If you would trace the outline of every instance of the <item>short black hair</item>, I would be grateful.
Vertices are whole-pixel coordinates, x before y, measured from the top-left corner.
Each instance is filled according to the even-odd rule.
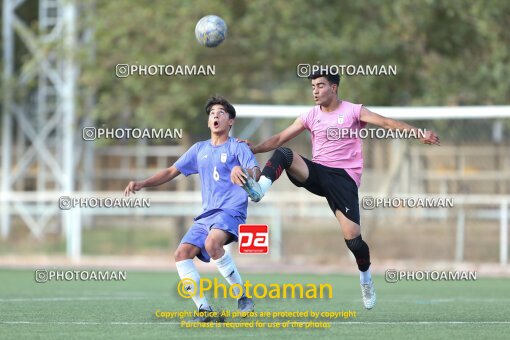
[[[321,71],[318,70],[309,75],[308,78],[309,79],[313,80],[321,77],[325,77],[331,85],[332,84],[336,84],[338,88],[340,81],[340,75],[338,74],[328,74],[330,73],[325,70]]]
[[[207,102],[205,106],[205,112],[209,115],[211,110],[214,105],[222,105],[227,113],[229,114],[229,118],[231,119],[235,119],[236,115],[236,113],[235,109],[229,101],[223,97],[219,96],[212,96]]]

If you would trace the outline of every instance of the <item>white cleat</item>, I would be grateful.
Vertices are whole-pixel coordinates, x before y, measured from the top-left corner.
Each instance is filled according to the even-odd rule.
[[[373,282],[372,280],[367,284],[361,284],[362,296],[364,307],[369,310],[373,308],[375,306],[376,302],[376,296]]]

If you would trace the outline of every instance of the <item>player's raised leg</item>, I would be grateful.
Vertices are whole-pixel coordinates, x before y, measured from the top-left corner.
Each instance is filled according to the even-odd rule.
[[[229,242],[233,236],[230,233],[223,230],[212,228],[205,242],[205,248],[213,260],[222,276],[225,278],[230,285],[238,284],[239,286],[243,286],[243,281],[233,259],[229,253],[224,250],[223,246]],[[236,296],[242,295],[238,299],[238,307],[240,312],[250,312],[254,310],[254,305],[253,300],[247,297],[244,293],[241,295],[238,287],[234,285],[233,289]]]
[[[265,193],[276,180],[280,177],[284,170],[285,170],[293,177],[300,182],[304,183],[307,179],[309,175],[309,170],[304,160],[296,153],[290,149],[285,147],[278,147],[271,157],[266,163],[258,182],[260,188],[252,185],[247,181],[243,187],[253,201],[258,202],[263,197]]]
[[[360,225],[350,220],[346,217],[338,210],[336,210],[335,215],[340,224],[347,246],[351,251],[355,257],[360,273],[360,281],[364,308],[371,309],[375,306],[376,300],[376,295],[369,267],[370,267],[370,257],[369,248],[365,241],[362,238]]]
[[[198,285],[200,284],[200,276],[194,264],[193,259],[200,254],[201,250],[197,246],[186,243],[181,243],[178,247],[174,254],[177,269],[179,276],[182,280],[187,278],[193,280]],[[193,294],[192,299],[200,313],[201,312],[213,311],[211,307],[208,303],[206,297],[199,294]],[[211,321],[211,317],[197,317],[192,321],[207,322]],[[198,290],[198,286],[192,288],[191,286],[187,288]]]

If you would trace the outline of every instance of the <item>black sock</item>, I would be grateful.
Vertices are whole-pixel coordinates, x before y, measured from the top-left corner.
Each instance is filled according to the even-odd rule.
[[[275,151],[271,157],[267,162],[262,172],[262,175],[269,179],[273,182],[279,178],[283,171],[283,170],[287,169],[291,166],[293,159],[293,152],[290,148],[278,147]]]
[[[345,240],[347,246],[355,256],[358,267],[360,271],[364,272],[368,270],[370,266],[370,257],[369,248],[365,241],[363,241],[361,235],[351,240]]]

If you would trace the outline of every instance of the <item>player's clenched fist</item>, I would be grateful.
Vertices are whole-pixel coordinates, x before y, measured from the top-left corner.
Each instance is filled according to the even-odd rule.
[[[440,141],[438,135],[437,135],[432,131],[426,131],[425,134],[426,135],[422,138],[421,139],[422,143],[426,144],[435,145],[440,145]]]
[[[231,174],[231,182],[237,185],[242,186],[246,181],[246,174],[245,174],[240,166],[236,166],[232,169]]]
[[[131,193],[135,194],[135,192],[141,190],[144,186],[143,187],[143,182],[131,181],[126,187],[124,191],[124,195],[128,197]]]

